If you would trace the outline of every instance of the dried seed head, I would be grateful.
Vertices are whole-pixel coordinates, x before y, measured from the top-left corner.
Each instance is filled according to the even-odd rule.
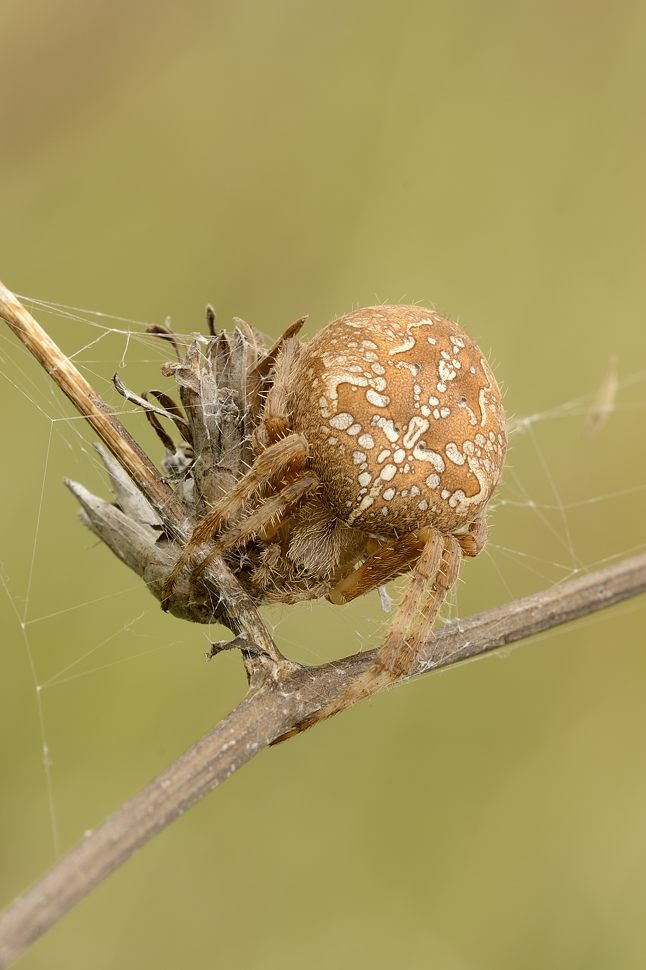
[[[420,306],[383,306],[367,307],[334,320],[305,347],[293,384],[294,429],[305,434],[310,445],[310,460],[322,483],[326,503],[343,522],[371,532],[392,533],[432,526],[447,534],[465,527],[482,512],[499,478],[506,447],[505,418],[498,385],[480,349],[456,323]]]

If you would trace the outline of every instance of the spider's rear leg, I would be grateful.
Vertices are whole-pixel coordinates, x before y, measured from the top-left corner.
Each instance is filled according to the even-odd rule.
[[[329,592],[327,596],[328,600],[336,605],[343,604],[369,592],[408,571],[423,552],[426,541],[426,531],[410,533],[387,543],[372,539],[373,547],[368,547],[370,554],[362,565],[344,575]]]
[[[372,539],[368,547],[369,556],[361,566],[343,575],[327,595],[328,600],[336,605],[347,603],[360,596],[365,594],[410,570],[417,562],[416,570],[426,569],[430,576],[435,574],[419,563],[430,535],[438,535],[428,529],[409,533],[388,542]],[[455,537],[463,556],[476,557],[485,545],[487,534],[486,522],[481,518],[471,523],[465,532]],[[446,591],[456,580],[452,579]]]
[[[429,530],[428,538],[423,552],[412,571],[412,576],[401,603],[391,623],[384,641],[377,653],[373,670],[378,677],[382,672],[392,681],[410,673],[423,653],[425,645],[441,607],[448,593],[457,580],[462,556],[462,549],[457,539],[451,535],[443,535],[434,530]]]
[[[394,680],[409,673],[423,654],[425,645],[429,638],[435,621],[445,599],[457,580],[462,557],[476,557],[486,544],[487,528],[484,516],[473,521],[464,532],[458,535],[443,535],[434,530],[428,530],[426,546],[414,568],[412,577],[401,604],[390,626],[384,642],[378,651],[373,670],[384,671]]]
[[[412,567],[410,580],[403,598],[388,629],[385,640],[377,652],[374,664],[335,700],[326,705],[276,740],[282,741],[343,710],[404,676],[411,670],[422,651],[424,643],[447,593],[456,579],[461,556],[460,546],[454,536],[444,536],[435,529],[426,529],[423,534],[425,539],[423,550]],[[430,597],[424,603],[424,596],[430,581],[433,581]]]
[[[377,652],[374,664],[337,698],[276,740],[283,740],[375,693],[411,671],[422,654],[426,640],[446,595],[457,578],[462,553],[458,541],[452,536],[444,536],[433,528],[424,532],[426,542],[411,570],[412,575],[402,601],[390,625],[384,642]],[[429,595],[425,598],[429,583],[432,583]]]
[[[471,557],[476,557],[483,549],[487,541],[488,529],[484,513],[469,524],[465,531],[455,534],[457,540],[464,556]]]
[[[303,435],[291,434],[268,446],[258,457],[246,473],[225,496],[221,498],[196,526],[192,535],[167,578],[162,591],[161,603],[163,609],[167,610],[175,583],[182,570],[192,561],[200,545],[216,536],[227,523],[240,514],[246,502],[254,496],[259,490],[275,481],[299,473],[305,463],[308,450],[307,442]]]

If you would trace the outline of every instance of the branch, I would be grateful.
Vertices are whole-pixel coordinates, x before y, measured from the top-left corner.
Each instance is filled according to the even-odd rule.
[[[334,702],[367,671],[374,661],[374,650],[318,667],[298,668],[278,684],[271,680],[251,693],[230,715],[76,847],[30,889],[0,915],[0,967],[5,967],[139,848],[266,747],[326,705]],[[646,554],[470,618],[448,623],[433,640],[442,652],[442,659],[415,671],[411,678],[472,658],[599,610],[646,591]]]
[[[5,967],[147,841],[269,745],[296,732],[301,724],[314,721],[322,708],[330,708],[358,682],[374,663],[374,650],[314,668],[288,663],[277,651],[252,603],[245,602],[245,595],[224,563],[216,563],[208,578],[215,592],[221,594],[223,582],[230,603],[232,629],[239,629],[238,645],[247,655],[251,681],[249,694],[232,713],[150,784],[86,838],[0,915],[0,968]],[[467,619],[447,623],[429,642],[429,656],[405,679],[412,679],[442,667],[453,665],[602,609],[646,591],[646,555],[642,555]],[[133,440],[75,368],[13,296],[0,283],[0,314],[92,425],[169,528],[181,540],[190,530],[183,507]],[[243,610],[244,621],[236,620],[235,609]]]

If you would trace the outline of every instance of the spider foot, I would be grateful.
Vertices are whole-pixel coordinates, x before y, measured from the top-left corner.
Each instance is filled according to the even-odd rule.
[[[424,645],[417,637],[409,637],[395,647],[387,641],[377,652],[373,665],[370,669],[371,674],[382,681],[394,681],[408,676],[416,666]]]

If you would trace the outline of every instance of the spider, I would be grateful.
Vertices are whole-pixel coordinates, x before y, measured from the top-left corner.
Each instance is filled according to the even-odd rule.
[[[206,511],[167,578],[162,593],[162,606],[168,610],[179,575],[189,569],[194,587],[211,556],[225,556],[256,600],[288,603],[325,596],[333,604],[346,603],[409,571],[413,576],[377,654],[376,667],[392,680],[409,672],[419,658],[445,596],[457,579],[461,558],[477,556],[486,542],[486,509],[503,464],[506,447],[505,419],[499,388],[483,353],[459,325],[432,311],[418,306],[381,305],[361,309],[334,320],[306,345],[289,333],[282,341],[263,380],[263,398],[249,438],[251,465]]]

